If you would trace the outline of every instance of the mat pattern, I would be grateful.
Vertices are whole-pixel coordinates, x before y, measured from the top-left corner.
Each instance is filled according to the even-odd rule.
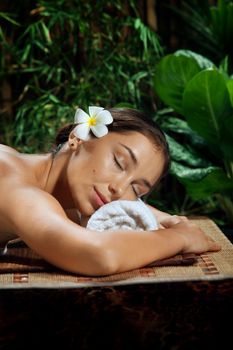
[[[192,218],[195,223],[217,242],[221,244],[222,250],[215,253],[207,253],[198,255],[190,254],[177,255],[169,259],[158,261],[142,268],[123,273],[100,277],[94,277],[71,274],[63,271],[46,262],[25,245],[17,244],[10,246],[6,255],[0,257],[0,289],[13,288],[74,288],[100,286],[122,285],[144,283],[168,282],[177,281],[217,280],[233,278],[233,245],[227,238],[213,221],[205,217]]]

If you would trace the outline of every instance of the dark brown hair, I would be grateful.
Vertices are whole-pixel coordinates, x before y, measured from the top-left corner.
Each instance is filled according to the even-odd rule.
[[[112,109],[107,109],[111,114],[113,118],[113,122],[108,127],[109,132],[113,132],[126,133],[131,131],[135,131],[139,132],[149,138],[154,144],[157,150],[161,151],[164,156],[164,168],[159,180],[166,175],[169,169],[170,163],[169,147],[165,137],[165,135],[157,123],[153,122],[148,116],[140,111],[134,109],[124,108],[110,108]],[[74,129],[77,124],[68,124],[63,127],[58,133],[55,140],[56,145],[59,150],[64,142],[68,141],[69,133]]]

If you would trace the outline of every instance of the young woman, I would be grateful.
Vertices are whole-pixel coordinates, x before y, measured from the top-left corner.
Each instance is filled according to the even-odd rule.
[[[0,146],[0,242],[4,243],[19,236],[30,247],[47,261],[67,271],[89,275],[101,275],[117,273],[145,266],[153,261],[173,256],[175,254],[188,252],[199,253],[207,251],[216,251],[221,248],[208,237],[196,226],[183,217],[173,216],[153,209],[161,228],[154,231],[107,231],[99,233],[85,228],[86,221],[99,207],[111,201],[121,199],[134,200],[147,194],[167,172],[169,164],[169,156],[167,144],[163,133],[159,127],[149,122],[141,112],[130,109],[113,109],[105,110],[99,107],[89,107],[90,116],[80,109],[76,112],[75,123],[67,126],[60,131],[56,139],[58,148],[49,154],[23,154],[5,145]]]

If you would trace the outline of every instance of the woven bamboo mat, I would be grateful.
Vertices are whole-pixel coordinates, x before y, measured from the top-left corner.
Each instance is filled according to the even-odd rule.
[[[192,219],[195,223],[217,242],[221,244],[222,250],[215,253],[207,253],[198,255],[192,254],[177,255],[172,258],[159,261],[142,268],[123,273],[100,277],[94,277],[71,274],[63,271],[49,264],[43,260],[25,245],[16,244],[9,247],[7,254],[0,257],[0,289],[19,288],[74,288],[100,286],[109,286],[145,283],[184,281],[205,280],[217,280],[233,278],[233,246],[232,244],[213,221],[205,217]]]

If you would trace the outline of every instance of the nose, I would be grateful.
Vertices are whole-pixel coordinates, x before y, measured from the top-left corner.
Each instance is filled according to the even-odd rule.
[[[113,199],[118,199],[122,197],[126,189],[127,184],[123,181],[113,181],[108,185],[109,190],[113,197]]]

